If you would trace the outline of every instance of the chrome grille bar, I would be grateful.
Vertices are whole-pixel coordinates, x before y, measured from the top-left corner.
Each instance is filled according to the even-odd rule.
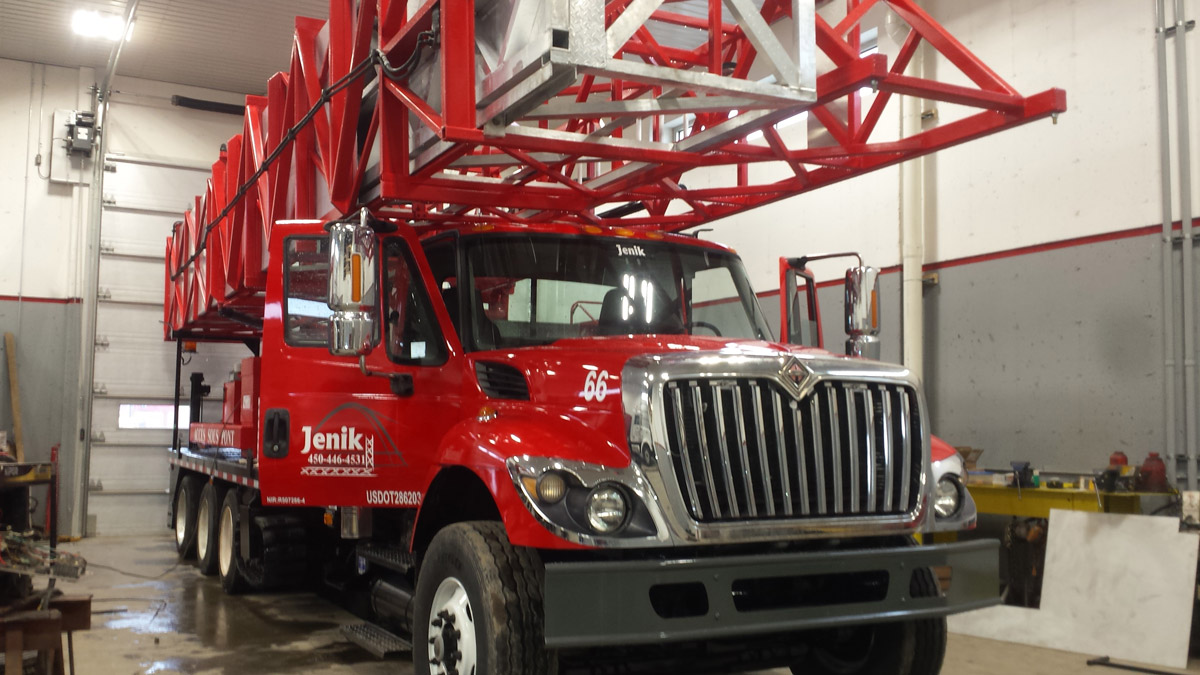
[[[754,485],[755,479],[752,475],[749,460],[747,436],[745,427],[746,417],[742,398],[738,389],[732,389],[735,401],[736,424],[738,433],[738,448],[741,464],[742,481],[747,498],[747,510],[749,516],[754,517],[758,515]]]
[[[763,413],[762,391],[758,384],[751,382],[752,401],[754,408],[754,416],[757,432],[757,446],[761,483],[765,489],[765,505],[768,516],[774,516],[776,512],[774,490],[767,450],[766,431],[766,419]],[[782,475],[786,482],[787,476],[786,468],[781,467]],[[777,443],[781,448],[783,443]]]
[[[824,453],[817,450],[824,448],[820,423],[819,402],[821,398],[817,392],[810,397],[811,407],[811,423],[813,446],[804,450],[807,452],[811,451],[815,461],[815,468],[816,472],[814,484],[818,500],[818,514],[823,515],[828,514],[827,501],[827,489],[825,484]]]
[[[785,441],[785,431],[783,413],[783,398],[778,392],[772,392],[776,434],[776,446],[780,468],[781,481],[783,493],[782,500],[784,515],[789,516],[793,515],[793,508],[791,488],[791,472],[789,471],[787,445]],[[807,490],[803,488],[803,505],[804,513],[807,513]],[[802,464],[799,473],[801,484],[803,486],[804,476]]]
[[[689,444],[683,441],[680,454],[688,496],[693,507],[693,514],[697,517],[702,519],[707,517],[705,513],[696,488],[696,481],[693,473],[691,458],[689,451]],[[673,399],[674,421],[680,440],[687,439],[686,425],[683,413],[683,405],[682,396],[677,384],[671,384],[670,391]],[[716,516],[715,509],[711,508],[707,509],[711,515]]]
[[[911,478],[910,471],[911,460],[902,462],[901,477],[900,502],[903,506],[908,504]],[[908,457],[920,454],[914,452],[909,425],[906,423],[901,425],[901,447]],[[910,413],[908,398],[905,392],[900,392],[901,419],[907,421]]]
[[[717,424],[717,437],[721,463],[721,468],[727,493],[728,512],[735,518],[740,518],[741,512],[733,481],[733,472],[727,442],[727,428],[725,420],[723,395],[721,387],[714,385],[710,387],[714,402],[714,412]]]
[[[879,446],[875,421],[874,400],[872,388],[866,387],[864,391],[866,433],[864,434],[865,486],[867,501],[866,512],[875,512],[878,508],[878,502],[876,481],[877,475],[876,450]]]
[[[704,423],[704,408],[700,388],[692,388],[692,397],[702,464],[705,472],[706,486],[711,505],[714,518],[719,518],[722,514],[715,487],[714,473],[712,468],[706,430]]]
[[[849,387],[843,387],[846,409],[845,418],[847,422],[847,452],[849,456],[850,490],[850,502],[849,509],[851,513],[859,513],[861,501],[860,486],[860,458],[861,438],[858,432],[858,415],[857,396],[854,390]]]
[[[882,450],[885,460],[885,480],[883,510],[892,511],[896,506],[893,501],[894,491],[894,469],[896,461],[894,455],[894,444],[892,438],[894,427],[892,420],[892,394],[885,389],[882,393],[883,411],[883,422],[884,432],[882,436]]]
[[[829,388],[824,388],[826,403],[830,413],[831,427],[830,439],[833,473],[834,514],[843,514],[843,493],[842,468],[840,440],[840,428],[839,421],[845,418],[840,414],[836,392]],[[822,446],[818,445],[816,450],[820,451]],[[814,425],[818,424],[818,420],[814,420]]]

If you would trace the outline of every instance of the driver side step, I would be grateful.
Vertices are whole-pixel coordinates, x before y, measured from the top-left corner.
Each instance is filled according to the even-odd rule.
[[[361,623],[350,625],[343,625],[340,630],[346,638],[375,656],[382,659],[394,654],[412,652],[411,642],[386,630],[380,626],[370,623]]]

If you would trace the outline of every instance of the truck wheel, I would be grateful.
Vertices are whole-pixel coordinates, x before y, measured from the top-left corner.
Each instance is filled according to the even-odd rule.
[[[813,647],[806,660],[791,667],[792,675],[912,675],[911,666],[913,662],[914,640],[914,621],[908,621],[839,628],[822,631],[813,642]]]
[[[199,571],[208,577],[218,572],[218,543],[219,519],[223,500],[226,489],[214,481],[210,481],[201,490],[196,522],[196,550]]]
[[[227,594],[237,594],[247,590],[248,584],[240,566],[240,507],[237,489],[229,489],[223,499],[218,519],[217,538],[217,565],[222,586]]]
[[[939,675],[943,664],[947,638],[947,625],[944,617],[835,629],[824,632],[813,642],[814,646],[806,662],[792,666],[792,673],[799,675]],[[909,593],[914,597],[932,597],[940,593],[937,580],[930,569],[922,569],[913,575]]]
[[[194,554],[196,535],[196,517],[201,487],[201,481],[199,477],[194,475],[189,475],[181,478],[175,497],[174,518],[175,540],[179,559],[188,559]]]
[[[498,675],[548,675],[558,671],[554,653],[544,650],[541,588],[542,566],[533,550],[514,548],[508,541],[503,525],[497,522],[469,522],[452,525],[438,532],[430,544],[417,579],[414,624],[414,665],[418,675],[465,675],[488,673]]]
[[[915,647],[911,675],[938,675],[941,671],[945,655],[947,639],[947,623],[945,617],[915,620]],[[940,595],[941,591],[937,579],[932,570],[925,568],[914,573],[909,593],[915,597],[934,597]]]

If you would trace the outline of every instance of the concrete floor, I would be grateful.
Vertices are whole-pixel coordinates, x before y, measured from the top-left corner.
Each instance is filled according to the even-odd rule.
[[[85,675],[177,674],[238,675],[249,673],[297,673],[375,675],[403,675],[412,673],[412,665],[402,660],[382,662],[342,639],[337,627],[356,620],[338,608],[308,593],[283,593],[225,597],[216,578],[205,578],[188,565],[178,565],[169,532],[161,536],[88,539],[66,547],[88,559],[89,573],[79,582],[62,582],[66,593],[93,593],[93,629],[74,636],[76,672]],[[951,634],[944,672],[948,675],[977,675],[1020,672],[1030,675],[1101,675],[1120,671],[1085,666],[1087,656]],[[788,671],[776,670],[756,675],[785,675]],[[1200,673],[1200,664],[1193,664],[1186,673]]]

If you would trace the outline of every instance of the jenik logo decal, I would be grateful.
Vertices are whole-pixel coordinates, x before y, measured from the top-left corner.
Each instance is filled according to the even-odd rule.
[[[384,418],[373,410],[357,403],[345,403],[333,409],[316,425],[301,426],[302,444],[301,454],[307,463],[301,470],[301,475],[327,477],[375,477],[377,466],[391,466],[407,464],[383,423]]]

